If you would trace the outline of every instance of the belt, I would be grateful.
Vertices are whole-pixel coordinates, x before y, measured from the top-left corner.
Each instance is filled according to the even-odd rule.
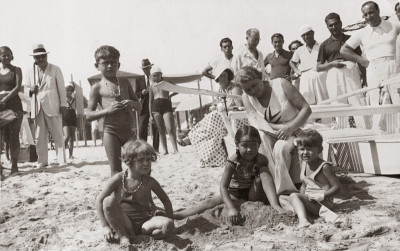
[[[370,62],[376,63],[377,62],[381,62],[395,60],[395,56],[384,56],[386,57],[381,57],[370,60]]]

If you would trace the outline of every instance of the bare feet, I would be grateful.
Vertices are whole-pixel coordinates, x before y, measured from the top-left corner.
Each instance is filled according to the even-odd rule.
[[[121,247],[126,248],[130,246],[130,242],[129,238],[128,238],[124,236],[120,238],[120,245]]]
[[[301,228],[306,228],[310,226],[311,224],[308,220],[304,219],[306,220],[300,220],[299,218],[299,222],[298,227]]]

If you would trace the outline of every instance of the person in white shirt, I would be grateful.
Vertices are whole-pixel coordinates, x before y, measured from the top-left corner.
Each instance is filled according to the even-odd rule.
[[[361,9],[364,19],[369,25],[351,36],[341,48],[340,52],[343,56],[352,61],[358,63],[367,68],[367,83],[369,87],[378,87],[381,81],[389,78],[399,72],[396,62],[396,41],[400,31],[400,24],[383,20],[380,15],[379,5],[372,1],[368,1],[362,5]],[[399,97],[395,95],[391,96],[388,94],[389,88],[398,88],[393,86],[383,88],[381,94],[378,88],[368,92],[367,98],[367,102],[371,105],[387,104],[393,102],[395,103],[399,102]],[[386,130],[386,126],[385,119],[379,115],[375,115],[373,121],[373,129],[379,129]],[[361,56],[352,51],[359,46],[362,46],[363,50],[365,56]]]
[[[247,30],[246,35],[247,44],[240,47],[235,57],[234,58],[234,62],[233,67],[235,74],[244,66],[251,66],[255,68],[263,74],[263,80],[267,80],[267,75],[265,69],[264,63],[264,59],[263,55],[261,51],[257,49],[260,40],[260,34],[259,30],[255,28],[250,28],[252,29]]]
[[[308,104],[315,104],[319,102],[328,98],[328,93],[326,87],[326,72],[317,72],[316,65],[317,67],[317,60],[319,48],[319,43],[315,41],[314,36],[314,32],[311,26],[307,25],[303,25],[299,30],[301,36],[305,44],[297,49],[294,53],[292,58],[289,63],[291,67],[297,76],[301,76],[300,82],[299,91],[304,97]]]
[[[202,73],[202,75],[211,79],[215,79],[215,74],[212,73],[218,72],[217,73],[222,69],[228,68],[232,67],[232,63],[234,57],[232,53],[233,47],[232,40],[228,38],[223,38],[220,42],[220,46],[222,53],[212,59],[209,63],[204,69]]]

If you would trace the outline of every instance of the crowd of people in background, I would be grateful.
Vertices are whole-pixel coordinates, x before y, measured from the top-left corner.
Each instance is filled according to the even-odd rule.
[[[297,40],[289,43],[288,50],[284,49],[284,35],[275,32],[270,39],[275,50],[264,57],[258,47],[261,35],[258,29],[253,28],[246,30],[246,42],[233,54],[233,41],[224,37],[220,42],[221,54],[213,58],[203,71],[203,75],[216,81],[220,87],[219,92],[231,95],[212,106],[210,113],[194,127],[186,139],[178,139],[169,92],[156,87],[164,81],[161,68],[150,63],[149,59],[143,59],[141,65],[144,75],[132,84],[128,80],[116,77],[120,64],[120,53],[116,48],[106,45],[99,47],[95,52],[95,67],[101,74],[101,79],[92,85],[86,115],[89,122],[103,119],[103,144],[110,164],[111,178],[105,190],[100,194],[96,205],[106,238],[110,239],[114,229],[126,245],[131,235],[139,233],[162,237],[173,230],[173,215],[171,202],[162,188],[151,176],[151,162],[155,160],[161,143],[163,154],[168,154],[167,135],[171,141],[174,153],[178,153],[178,146],[194,145],[200,156],[203,166],[226,166],[221,182],[221,194],[196,208],[176,213],[176,217],[183,218],[222,203],[228,207],[229,219],[235,224],[240,223],[240,216],[232,201],[238,199],[264,201],[267,197],[273,207],[279,211],[291,210],[297,213],[302,228],[309,225],[306,213],[318,214],[318,210],[323,206],[331,207],[332,197],[341,189],[331,164],[317,157],[322,150],[322,137],[314,130],[302,132],[301,128],[311,115],[310,105],[354,91],[366,86],[378,88],[369,92],[366,97],[361,93],[352,97],[332,101],[356,106],[387,104],[399,99],[393,95],[389,86],[379,91],[379,83],[399,72],[399,54],[397,39],[400,32],[400,23],[397,15],[385,21],[381,18],[379,7],[374,1],[368,1],[362,5],[361,10],[367,26],[349,35],[343,33],[341,17],[336,13],[329,13],[324,20],[331,36],[321,43],[314,39],[315,29],[304,23],[297,32],[305,44]],[[48,63],[48,52],[41,43],[33,48],[34,64],[22,81],[21,69],[11,64],[13,54],[10,48],[5,46],[0,47],[0,111],[11,110],[16,118],[7,126],[11,155],[11,174],[18,172],[19,134],[23,116],[22,104],[18,94],[24,81],[24,91],[31,99],[31,117],[34,121],[36,145],[38,155],[37,166],[42,168],[48,165],[48,134],[52,136],[60,165],[66,162],[65,147],[69,149],[69,157],[73,158],[74,135],[77,126],[76,101],[73,94],[75,87],[73,83],[65,85],[61,70],[58,66]],[[226,132],[220,113],[229,110],[234,110],[244,106],[249,120],[244,121],[235,137],[236,155],[230,156],[216,148]],[[360,121],[356,126],[385,130],[385,116],[379,116],[370,121]],[[166,207],[160,218],[156,217],[150,191],[154,191]],[[317,185],[318,194],[307,195],[309,184]],[[152,147],[147,142],[149,132],[153,137]],[[114,198],[123,192],[121,204]],[[112,204],[105,201],[108,196],[114,197]],[[135,111],[138,115],[139,125],[135,126]],[[122,160],[128,167],[127,171],[122,170]],[[396,13],[400,13],[399,3],[395,5]],[[111,212],[102,209],[109,208],[117,209]],[[269,64],[271,71],[265,71]]]

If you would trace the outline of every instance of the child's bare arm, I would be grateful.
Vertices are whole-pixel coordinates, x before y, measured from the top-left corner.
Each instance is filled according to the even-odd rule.
[[[127,82],[128,91],[130,99],[131,100],[125,100],[121,102],[124,103],[124,102],[132,109],[137,110],[135,111],[139,111],[141,110],[141,106],[140,102],[139,102],[137,97],[134,92],[132,86],[128,83]]]
[[[106,197],[110,196],[112,192],[117,191],[120,187],[122,178],[120,174],[116,174],[109,179],[103,189],[97,197],[95,207],[96,205],[96,211],[101,223],[102,227],[109,227],[109,225],[106,220],[104,214],[103,206],[103,202]]]
[[[100,99],[99,88],[100,90],[100,86],[97,82],[96,84],[92,85],[89,97],[88,106],[88,111],[86,115],[87,120],[89,121],[96,120],[107,115],[107,110],[96,111],[96,109]]]
[[[322,169],[323,171],[323,173],[329,182],[331,186],[332,187],[324,192],[324,196],[325,198],[334,196],[336,194],[340,191],[340,183],[336,175],[333,170],[332,165],[328,163],[324,164],[324,165]]]
[[[172,204],[168,196],[159,183],[154,179],[150,177],[152,180],[150,184],[150,188],[157,196],[163,204],[166,213],[169,218],[173,219],[173,209]]]
[[[228,188],[231,180],[232,179],[233,171],[232,167],[227,163],[225,166],[225,168],[221,179],[220,186],[220,193],[223,201],[228,208],[231,209],[235,208],[235,207],[231,198],[228,192]]]

